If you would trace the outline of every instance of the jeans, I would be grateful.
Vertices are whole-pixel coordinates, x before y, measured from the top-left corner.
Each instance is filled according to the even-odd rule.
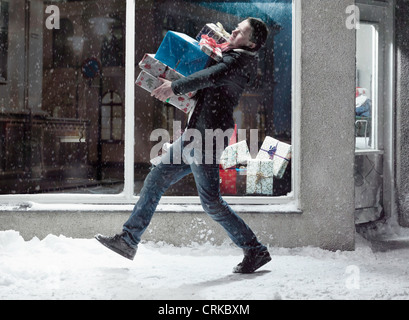
[[[131,246],[136,248],[140,241],[142,235],[148,226],[159,202],[168,187],[175,183],[187,175],[193,173],[201,204],[204,210],[209,216],[223,227],[233,242],[239,247],[245,250],[254,249],[262,251],[267,248],[259,242],[253,232],[249,227],[231,208],[221,197],[219,186],[219,166],[215,164],[198,164],[192,158],[186,159],[181,159],[174,151],[180,151],[178,155],[183,154],[184,143],[180,137],[172,146],[169,151],[162,159],[162,163],[152,168],[152,169],[146,178],[138,201],[135,205],[131,215],[125,223],[123,227],[125,241]]]

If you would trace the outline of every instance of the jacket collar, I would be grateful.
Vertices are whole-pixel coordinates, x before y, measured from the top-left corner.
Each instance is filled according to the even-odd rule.
[[[239,49],[234,49],[232,50],[239,53],[243,53],[251,56],[256,56],[257,54],[257,52],[255,52],[243,49],[237,48]]]

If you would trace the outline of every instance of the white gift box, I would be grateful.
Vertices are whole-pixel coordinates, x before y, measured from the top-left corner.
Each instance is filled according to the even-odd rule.
[[[223,24],[219,23],[216,24],[212,23],[207,23],[201,30],[196,37],[196,40],[200,41],[202,35],[207,35],[212,38],[218,43],[222,43],[227,42],[230,36],[230,34],[224,30]]]
[[[263,160],[269,160],[273,162],[274,172],[274,177],[281,179],[284,173],[291,158],[291,145],[282,142],[278,140],[271,137],[267,136],[264,141],[257,155],[256,159]]]
[[[234,166],[238,164],[246,164],[249,159],[250,161],[251,157],[247,143],[245,140],[236,143],[229,146],[224,150],[220,159],[220,163],[223,169],[226,169]]]
[[[246,192],[248,194],[254,194],[273,195],[273,177],[274,173],[273,162],[270,160],[262,160],[252,159],[247,162]]]
[[[170,81],[174,81],[183,78],[184,76],[175,70],[166,65],[160,61],[156,59],[154,54],[149,54],[147,53],[139,63],[139,67],[143,70],[152,75],[156,77],[161,77]],[[190,92],[184,95],[188,96],[186,97],[192,98],[197,92]]]
[[[207,44],[202,42],[199,42],[201,50],[213,59],[219,62],[220,61],[223,59],[222,52],[220,48],[214,48]]]
[[[155,89],[161,85],[161,82],[154,76],[150,74],[145,71],[141,71],[136,81],[136,84],[149,92],[151,92]],[[166,102],[174,106],[184,112],[189,113],[192,108],[196,105],[196,100],[185,95],[181,95],[179,96],[174,96],[167,100]]]

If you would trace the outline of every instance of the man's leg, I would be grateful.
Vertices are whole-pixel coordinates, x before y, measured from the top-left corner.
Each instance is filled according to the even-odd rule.
[[[162,163],[153,168],[146,178],[142,189],[139,196],[140,197],[134,208],[130,217],[123,225],[123,230],[125,233],[124,238],[127,243],[133,247],[136,247],[140,241],[143,233],[145,231],[149,224],[160,200],[165,191],[172,185],[191,172],[190,166],[183,163],[181,164],[164,164]]]
[[[221,225],[226,231],[231,240],[238,246],[243,249],[244,255],[244,260],[233,269],[233,273],[252,273],[265,264],[272,260],[267,248],[258,241],[256,236],[250,228],[231,208],[221,197],[219,185],[219,170],[218,166],[212,165],[198,165],[192,164],[191,167],[195,178],[196,184],[202,205],[205,211],[210,217]]]
[[[178,148],[181,148],[181,138],[172,145],[168,154],[162,157],[162,163],[152,169],[146,178],[138,200],[128,220],[124,224],[122,233],[109,237],[101,235],[96,235],[95,238],[105,246],[119,254],[129,259],[133,260],[136,253],[137,246],[141,239],[143,233],[149,224],[159,202],[162,196],[169,186],[173,184],[191,172],[191,167],[180,160],[180,152],[176,152],[174,159],[173,154],[174,150],[178,151]]]
[[[214,165],[197,165],[193,164],[191,165],[202,206],[207,214],[224,228],[229,236],[236,245],[243,249],[253,249],[264,250],[267,248],[257,240],[256,236],[250,228],[231,208],[221,197],[219,185],[219,167]]]

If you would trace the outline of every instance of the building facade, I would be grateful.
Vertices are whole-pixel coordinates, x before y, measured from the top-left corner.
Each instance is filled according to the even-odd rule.
[[[131,0],[93,1],[1,0],[0,75],[0,228],[17,230],[27,239],[52,233],[75,237],[91,237],[96,233],[117,233],[132,210],[145,176],[149,171],[152,147],[159,142],[153,140],[151,134],[157,128],[166,129],[171,141],[186,124],[186,115],[152,98],[134,84],[139,71],[138,63],[146,53],[155,53],[167,30],[179,31],[194,37],[206,23],[221,21],[228,32],[248,14],[265,19],[271,30],[266,46],[260,53],[258,84],[246,91],[235,112],[239,139],[257,147],[250,151],[254,158],[266,135],[292,145],[292,158],[283,178],[275,180],[271,196],[246,194],[245,178],[238,174],[220,183],[234,183],[234,191],[224,189],[224,196],[234,209],[250,224],[262,241],[270,245],[288,247],[315,246],[332,250],[354,250],[356,230],[376,230],[378,225],[394,220],[404,227],[408,226],[407,137],[407,108],[408,34],[405,16],[409,9],[408,1],[340,0],[329,3],[317,0],[278,0],[255,5],[251,1],[215,3],[203,1]],[[192,178],[188,177],[167,191],[146,234],[145,240],[164,241],[178,245],[207,241],[219,244],[228,239],[225,233],[202,211]],[[358,113],[359,107],[368,107],[367,114]]]

